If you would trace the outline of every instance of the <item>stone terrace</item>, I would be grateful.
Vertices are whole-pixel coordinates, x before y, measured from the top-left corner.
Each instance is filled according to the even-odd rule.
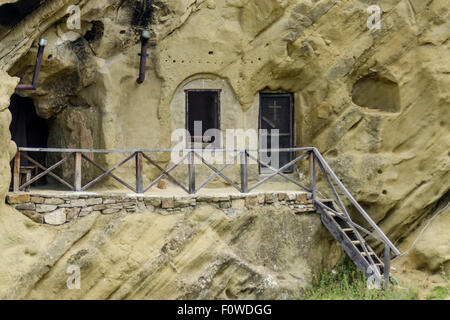
[[[147,211],[157,212],[164,215],[192,211],[197,205],[206,204],[213,205],[229,214],[241,213],[249,209],[261,206],[273,206],[278,209],[284,206],[289,207],[295,213],[306,213],[315,211],[311,198],[309,193],[292,191],[294,192],[265,192],[245,194],[219,195],[202,195],[170,196],[114,193],[42,192],[18,193],[8,193],[6,201],[34,222],[58,226],[91,214],[113,214],[121,212],[132,213],[143,213]]]

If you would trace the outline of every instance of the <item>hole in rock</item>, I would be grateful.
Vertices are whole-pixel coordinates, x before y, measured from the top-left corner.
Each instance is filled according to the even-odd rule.
[[[101,39],[104,33],[104,26],[103,22],[99,21],[92,21],[92,28],[85,33],[84,38],[89,42],[93,42],[98,40]],[[125,33],[125,30],[123,30],[120,32],[122,35],[122,31]]]
[[[353,85],[352,92],[352,99],[354,103],[362,107],[389,112],[398,112],[400,109],[400,97],[398,84],[390,80],[383,78],[376,74],[370,74],[360,79]]]
[[[12,115],[12,119],[10,129],[12,140],[16,143],[18,147],[24,147],[43,148],[47,147],[49,131],[46,120],[37,115],[33,101],[29,98],[24,98],[14,94],[11,98],[9,109]],[[39,152],[35,153],[28,151],[27,155],[45,167],[46,164],[46,153]],[[21,167],[32,169],[35,176],[36,170],[41,173],[42,169],[36,169],[34,164],[23,156],[21,158]],[[41,185],[46,184],[46,180],[44,176],[36,182]]]
[[[4,5],[0,7],[0,25],[8,27],[13,27],[21,21],[34,10],[38,8],[41,4],[45,2],[45,0],[20,0],[13,3],[9,3]]]
[[[139,1],[136,1],[136,3],[133,14],[132,21],[132,25],[134,26],[141,27],[145,27],[149,25],[151,23],[152,19],[153,6],[152,6],[154,1],[148,0],[143,0]]]

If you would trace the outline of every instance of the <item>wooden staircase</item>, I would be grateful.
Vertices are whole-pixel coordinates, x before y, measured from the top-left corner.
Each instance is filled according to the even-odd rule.
[[[373,277],[373,280],[380,284],[382,283],[384,274],[384,264],[374,251],[354,226],[350,224],[348,219],[344,214],[334,210],[329,210],[322,206],[317,206],[317,210],[321,215],[321,220],[324,225],[342,247],[346,253],[355,264],[361,272],[363,272],[367,278]]]
[[[321,216],[322,223],[339,243],[347,254],[368,279],[368,285],[377,288],[387,288],[390,278],[390,264],[391,252],[398,256],[400,252],[365,210],[360,205],[343,184],[320,153],[317,148],[313,148],[310,157],[310,172],[309,176],[310,180],[310,188],[314,205],[316,210]],[[333,196],[333,200],[319,200],[316,194],[321,193],[317,188],[317,167],[319,168],[325,183]],[[356,211],[365,221],[371,229],[370,231],[354,222],[351,218],[341,196],[348,200],[347,205],[353,206]],[[383,261],[380,259],[361,234],[361,230],[366,235],[384,244],[384,254]]]

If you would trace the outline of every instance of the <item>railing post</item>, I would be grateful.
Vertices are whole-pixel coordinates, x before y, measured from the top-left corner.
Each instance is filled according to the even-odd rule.
[[[245,151],[241,152],[241,188],[242,193],[248,193],[248,179],[247,154],[247,150],[243,150]]]
[[[390,278],[390,254],[391,248],[386,244],[385,244],[384,263],[384,290],[387,290],[389,284]]]
[[[189,194],[195,194],[195,176],[194,151],[190,151],[189,158],[188,156],[189,161],[188,168],[189,188]]]
[[[136,190],[139,194],[143,193],[143,157],[141,152],[136,152]]]
[[[14,192],[18,192],[20,187],[20,168],[21,156],[21,152],[19,151],[18,150],[14,158],[13,178],[13,190]]]
[[[74,185],[75,191],[79,192],[82,188],[82,153],[78,152],[75,152],[74,154],[75,158],[75,162],[74,181]]]
[[[312,199],[315,200],[316,200],[316,172],[315,159],[315,155],[313,151],[311,151],[309,161],[310,181],[310,187],[312,194]]]

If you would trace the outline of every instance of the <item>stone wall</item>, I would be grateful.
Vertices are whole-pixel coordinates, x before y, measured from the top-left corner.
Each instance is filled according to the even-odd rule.
[[[8,193],[6,202],[35,222],[52,225],[61,225],[92,214],[100,214],[107,215],[121,212],[134,213],[155,212],[165,215],[183,212],[190,213],[198,206],[208,204],[231,215],[243,213],[248,210],[271,205],[277,209],[284,207],[291,209],[293,213],[297,214],[315,212],[309,193],[299,192],[269,192],[263,193],[214,196],[201,195],[195,196],[159,196],[147,195],[103,193],[72,193],[33,192],[29,193]]]

